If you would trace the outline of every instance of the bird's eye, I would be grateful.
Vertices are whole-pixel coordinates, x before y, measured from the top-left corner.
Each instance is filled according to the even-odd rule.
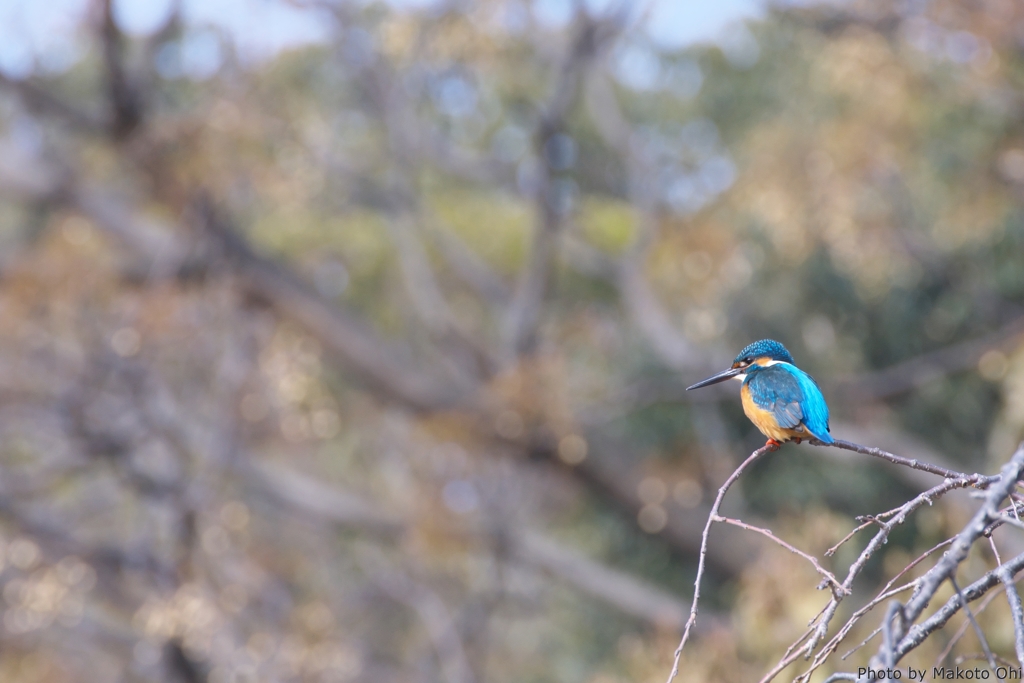
[[[750,358],[747,358],[740,360],[737,367],[744,368],[751,364],[751,360]]]

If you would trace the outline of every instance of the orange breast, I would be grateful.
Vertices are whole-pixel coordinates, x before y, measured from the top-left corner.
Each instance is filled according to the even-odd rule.
[[[744,385],[741,390],[741,399],[744,412],[754,425],[767,437],[781,442],[785,442],[792,438],[806,436],[806,432],[802,428],[794,429],[783,428],[779,426],[773,413],[756,405],[752,398],[748,387]]]

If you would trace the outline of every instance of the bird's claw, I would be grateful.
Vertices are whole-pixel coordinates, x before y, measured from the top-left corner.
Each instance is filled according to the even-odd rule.
[[[777,451],[781,447],[782,443],[774,439],[769,438],[764,446],[770,451]]]

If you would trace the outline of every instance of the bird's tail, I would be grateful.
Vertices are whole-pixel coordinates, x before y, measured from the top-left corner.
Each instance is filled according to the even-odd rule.
[[[834,443],[834,439],[827,430],[819,434],[808,429],[809,432],[819,441],[825,444],[830,444]]]

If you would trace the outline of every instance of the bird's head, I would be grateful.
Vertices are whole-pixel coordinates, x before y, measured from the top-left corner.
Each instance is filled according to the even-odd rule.
[[[767,365],[774,361],[783,362],[794,364],[794,360],[789,352],[780,342],[769,339],[764,339],[750,344],[741,351],[733,361],[732,368],[744,368],[752,364]]]
[[[776,362],[794,363],[792,356],[782,344],[774,340],[766,339],[749,344],[737,355],[730,368],[711,377],[688,387],[687,390],[699,388],[734,378],[742,381],[746,376],[748,368],[753,365],[760,366],[766,366]]]

